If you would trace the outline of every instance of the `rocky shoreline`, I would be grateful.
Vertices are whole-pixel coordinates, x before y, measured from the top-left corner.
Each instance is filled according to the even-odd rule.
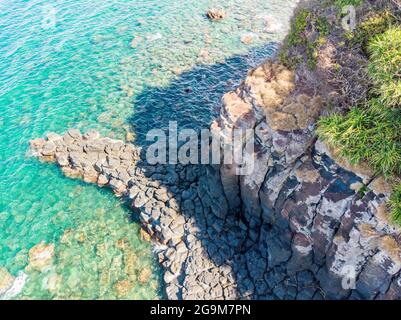
[[[102,137],[94,130],[83,134],[73,128],[62,135],[50,133],[45,137],[31,141],[32,154],[43,160],[57,163],[65,175],[111,188],[116,195],[129,201],[134,212],[138,214],[143,228],[155,242],[155,249],[164,271],[165,292],[169,299],[401,299],[401,251],[399,243],[400,228],[391,224],[385,204],[389,193],[383,180],[362,167],[356,167],[337,157],[335,152],[315,138],[314,125],[323,103],[321,97],[295,86],[294,74],[279,64],[269,61],[250,72],[241,86],[223,97],[219,117],[212,124],[212,130],[254,129],[257,135],[254,149],[256,162],[254,172],[246,176],[235,176],[236,165],[149,165],[144,158],[142,150],[129,143]]]

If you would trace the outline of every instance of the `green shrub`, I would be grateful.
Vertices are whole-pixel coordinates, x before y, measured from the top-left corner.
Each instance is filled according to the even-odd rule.
[[[296,15],[292,22],[290,31],[287,37],[285,45],[282,49],[279,55],[279,58],[282,63],[291,69],[295,69],[298,64],[302,61],[302,57],[289,53],[290,49],[294,47],[299,45],[306,46],[307,44],[306,30],[308,26],[311,13],[305,9],[301,9]]]
[[[304,33],[305,32],[308,25],[308,21],[311,14],[310,12],[304,9],[303,9],[298,12],[291,26],[291,30],[288,36],[288,44],[289,46],[293,46],[301,44],[304,44],[306,41],[306,35],[302,33]]]
[[[303,59],[299,56],[289,52],[293,47],[300,46],[305,50],[306,63],[310,69],[315,69],[317,64],[318,52],[318,48],[324,43],[329,32],[330,25],[326,18],[317,16],[313,13],[305,9],[301,9],[296,15],[291,25],[291,29],[285,45],[279,55],[280,61],[289,68],[294,69]],[[311,37],[313,31],[318,32],[317,37]]]
[[[394,188],[393,193],[390,200],[390,207],[391,205],[393,219],[396,221],[401,221],[401,184],[400,184]]]
[[[370,55],[369,73],[373,80],[375,85],[374,92],[379,95],[383,103],[391,107],[401,107],[401,26],[396,26],[391,28],[382,34],[374,38],[369,44],[368,48]]]
[[[330,26],[328,21],[326,17],[318,17],[316,20],[316,27],[320,35],[321,36],[325,36],[329,35],[329,30]]]
[[[379,174],[394,178],[401,176],[401,108],[395,108],[401,104],[401,28],[396,26],[390,28],[381,35],[377,35],[370,40],[368,46],[370,55],[369,72],[373,82],[372,97],[367,106],[363,108],[353,108],[345,115],[336,114],[320,119],[317,132],[321,138],[339,149],[342,156],[346,157],[352,163],[366,162]],[[390,201],[394,218],[401,223],[401,185],[395,188]]]
[[[351,32],[344,34],[351,42],[354,45],[359,44],[365,51],[367,44],[368,40],[375,36],[383,33],[391,27],[396,21],[395,17],[391,13],[390,11],[387,10],[379,12],[375,12],[371,14],[361,22],[359,24],[355,32]]]

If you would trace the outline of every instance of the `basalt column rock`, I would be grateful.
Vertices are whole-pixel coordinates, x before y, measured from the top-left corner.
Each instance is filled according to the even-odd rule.
[[[149,165],[138,147],[120,141],[101,137],[94,131],[83,134],[76,130],[70,130],[63,135],[53,134],[31,141],[32,154],[45,161],[56,162],[67,176],[110,187],[116,195],[128,200],[134,212],[138,215],[144,231],[154,240],[156,253],[163,268],[166,294],[169,299],[401,299],[401,264],[400,227],[392,223],[386,205],[390,192],[384,178],[376,176],[363,165],[353,165],[341,158],[337,151],[318,139],[315,134],[315,123],[324,102],[320,97],[299,86],[293,73],[277,63],[267,62],[250,72],[244,82],[235,90],[224,95],[219,116],[212,124],[212,133],[222,139],[221,165]],[[226,162],[223,156],[226,150],[234,150],[245,156]],[[3,286],[3,292],[10,285],[12,278],[8,277]],[[234,139],[239,129],[240,143]],[[46,258],[45,269],[52,260]],[[249,129],[254,135],[246,134]]]
[[[236,221],[228,218],[228,205],[220,179],[219,167],[190,165],[173,165],[163,164],[151,165],[147,162],[141,149],[129,143],[102,137],[94,130],[83,134],[77,130],[71,129],[63,135],[48,133],[45,138],[31,140],[31,154],[45,161],[56,162],[68,177],[82,179],[88,183],[95,183],[101,187],[110,187],[115,195],[129,201],[133,210],[139,217],[143,230],[143,237],[153,239],[159,261],[164,270],[163,279],[165,283],[166,296],[170,299],[233,299],[238,297],[235,281],[236,277],[230,263],[234,258],[235,249],[240,247],[245,235]],[[30,253],[31,267],[40,270],[48,268],[52,260],[53,248],[42,244]],[[8,277],[0,289],[4,289],[13,278]]]
[[[269,186],[263,186],[267,173],[272,174],[276,171],[283,172],[294,166],[294,162],[306,152],[314,138],[312,125],[319,113],[322,103],[321,98],[317,96],[311,97],[304,93],[295,91],[294,75],[291,71],[276,63],[268,62],[249,72],[248,76],[239,88],[224,95],[219,117],[212,125],[212,131],[218,132],[226,138],[222,151],[230,144],[239,130],[253,130],[254,146],[252,153],[248,154],[253,160],[252,172],[246,172],[246,174],[238,174],[241,163],[221,164],[221,177],[225,192],[231,208],[234,211],[242,207],[243,216],[251,227],[260,225],[262,213],[262,205],[260,200],[259,193],[262,187],[269,195]],[[241,145],[233,148],[235,152],[247,155],[245,148],[247,139]]]
[[[399,236],[400,228],[391,223],[385,204],[390,193],[383,178],[375,178],[372,172],[363,165],[355,166],[340,157],[336,151],[321,141],[317,140],[314,130],[316,120],[324,103],[321,97],[302,91],[302,86],[298,86],[293,73],[277,63],[268,62],[251,71],[240,87],[224,96],[219,117],[211,127],[229,135],[238,128],[254,129],[255,134],[254,149],[254,170],[242,176],[235,173],[241,164],[221,165],[221,177],[224,190],[231,207],[237,206],[241,201],[239,220],[245,222],[244,227],[247,237],[243,244],[251,254],[247,255],[246,260],[254,261],[248,269],[253,284],[260,289],[252,293],[253,298],[304,299],[383,299],[400,296],[400,263],[401,253]],[[255,261],[264,261],[263,266]],[[242,147],[245,153],[245,142]],[[239,287],[240,292],[246,292]]]

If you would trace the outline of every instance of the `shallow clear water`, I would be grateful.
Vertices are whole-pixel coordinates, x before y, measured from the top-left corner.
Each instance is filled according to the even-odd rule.
[[[130,298],[145,299],[162,298],[160,270],[152,253],[151,244],[140,239],[138,223],[130,220],[130,211],[108,191],[65,178],[54,166],[40,163],[26,155],[29,140],[43,135],[48,131],[63,132],[72,126],[85,130],[93,128],[108,136],[124,139],[127,132],[136,132],[138,145],[142,143],[144,135],[149,128],[166,126],[169,120],[178,120],[181,126],[199,127],[208,125],[222,94],[237,84],[249,68],[273,53],[285,33],[295,0],[236,0],[222,1],[122,0],[118,1],[82,0],[78,1],[2,0],[0,4],[0,267],[15,277],[22,271],[28,276],[22,291],[12,298],[83,298],[90,299],[113,298]],[[44,270],[38,271],[29,267],[28,250],[43,241],[56,247],[52,264]],[[209,22],[203,14],[211,7],[223,7],[230,15],[221,22]],[[247,34],[253,42],[246,44],[242,41]]]

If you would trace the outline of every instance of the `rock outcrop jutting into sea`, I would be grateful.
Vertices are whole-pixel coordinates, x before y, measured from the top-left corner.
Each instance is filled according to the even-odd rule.
[[[279,64],[268,61],[252,71],[238,89],[223,96],[219,117],[212,124],[212,130],[254,129],[256,133],[255,150],[255,169],[251,175],[239,176],[235,174],[235,165],[148,165],[140,149],[124,142],[100,137],[97,132],[90,131],[83,135],[73,128],[62,135],[52,133],[30,142],[33,155],[47,161],[56,162],[67,176],[81,178],[87,182],[110,187],[116,195],[125,197],[139,216],[143,228],[154,240],[159,259],[164,269],[167,298],[173,299],[401,299],[401,251],[398,238],[400,228],[391,224],[385,205],[388,195],[385,183],[368,170],[354,167],[336,156],[336,152],[315,138],[314,125],[324,101],[321,97],[296,87],[293,73]]]

